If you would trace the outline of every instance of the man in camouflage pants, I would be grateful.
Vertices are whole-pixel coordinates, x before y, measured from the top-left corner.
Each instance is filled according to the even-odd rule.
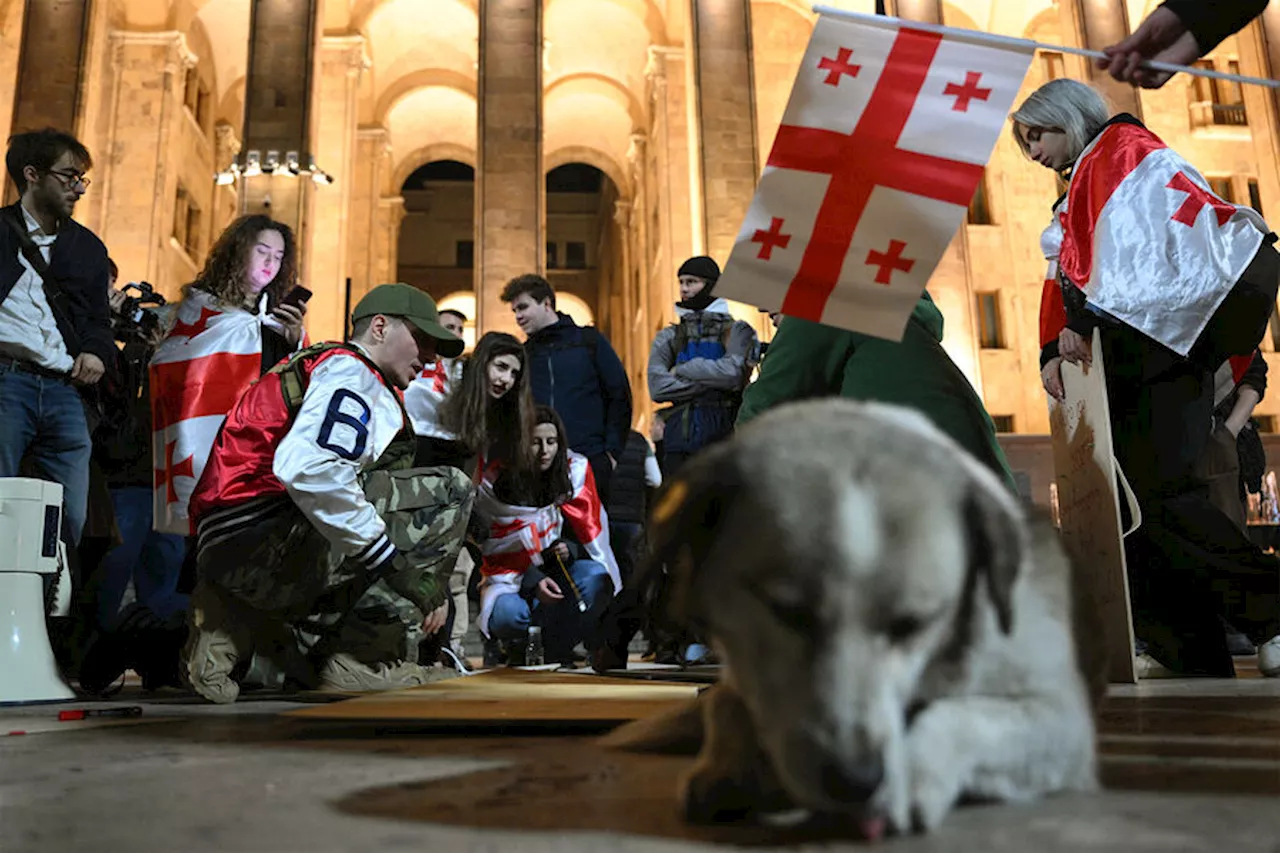
[[[395,689],[455,675],[454,671],[420,665],[417,644],[443,626],[447,612],[447,580],[462,545],[474,493],[470,480],[454,468],[411,468],[415,439],[396,389],[405,387],[434,353],[457,355],[462,342],[439,325],[431,298],[407,285],[383,285],[370,292],[355,309],[351,344],[321,344],[298,353],[245,392],[224,423],[190,505],[197,524],[197,586],[192,598],[192,626],[183,665],[193,689],[214,702],[233,702],[252,655],[300,686],[357,691]]]

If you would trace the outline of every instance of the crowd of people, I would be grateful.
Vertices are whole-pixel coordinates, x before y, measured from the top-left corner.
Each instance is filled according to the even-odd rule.
[[[943,315],[925,292],[897,343],[771,312],[776,334],[768,345],[715,294],[721,271],[712,257],[691,257],[678,269],[675,322],[656,333],[647,365],[647,393],[658,408],[647,438],[636,430],[628,375],[606,336],[557,310],[553,285],[533,272],[510,280],[501,294],[525,338],[490,331],[464,356],[464,318],[405,283],[375,286],[354,307],[348,341],[310,343],[304,330],[308,292],[298,281],[298,245],[289,227],[266,216],[242,216],[223,233],[177,304],[146,307],[122,288],[103,242],[71,217],[89,183],[90,153],[70,134],[48,129],[12,137],[5,163],[21,199],[0,214],[0,477],[34,473],[64,486],[63,538],[74,555],[81,601],[61,657],[88,693],[107,694],[130,667],[148,688],[188,687],[212,702],[232,702],[247,688],[382,690],[439,680],[470,669],[463,642],[474,620],[483,638],[483,662],[624,667],[632,640],[643,629],[657,661],[714,663],[705,639],[665,621],[662,567],[643,573],[648,496],[693,456],[771,407],[825,395],[893,403],[918,410],[1015,489],[984,404],[943,348]],[[1213,197],[1205,180],[1131,115],[1113,115],[1092,87],[1058,79],[1035,91],[1011,116],[1012,134],[1029,159],[1058,173],[1066,184],[1041,243],[1050,265],[1042,301],[1042,380],[1048,396],[1063,397],[1062,364],[1090,361],[1095,330],[1103,352],[1117,460],[1141,507],[1142,524],[1125,541],[1140,655],[1175,674],[1231,676],[1231,651],[1256,650],[1263,675],[1280,676],[1280,562],[1248,541],[1241,509],[1242,486],[1261,477],[1261,447],[1249,417],[1266,390],[1266,363],[1256,348],[1275,307],[1280,267],[1274,236],[1256,212]],[[1134,251],[1091,281],[1091,235],[1110,226],[1089,190],[1137,149],[1206,198],[1212,213],[1190,220],[1129,206],[1127,239],[1191,248],[1175,258]],[[1156,87],[1168,78],[1139,66],[1140,57],[1194,58],[1247,18],[1223,22],[1172,0],[1100,62],[1119,80]]]

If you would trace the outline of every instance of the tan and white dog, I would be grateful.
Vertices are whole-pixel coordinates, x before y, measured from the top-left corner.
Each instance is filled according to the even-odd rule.
[[[677,614],[709,635],[726,665],[723,680],[683,711],[633,723],[608,736],[606,743],[633,750],[702,746],[697,761],[682,782],[681,801],[689,820],[714,821],[800,807],[814,813],[847,815],[867,835],[933,829],[962,798],[1020,802],[1057,791],[1090,789],[1096,785],[1094,713],[1105,686],[1102,649],[1078,647],[1077,640],[1100,642],[1098,630],[1075,630],[1078,620],[1090,616],[1054,528],[1045,520],[1030,519],[1004,483],[914,410],[825,399],[778,408],[687,464],[654,509],[650,532],[654,560],[671,566]]]

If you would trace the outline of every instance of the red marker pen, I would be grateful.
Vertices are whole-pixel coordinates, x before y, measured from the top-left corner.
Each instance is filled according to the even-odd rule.
[[[80,709],[59,711],[58,721],[78,721],[93,717],[128,718],[141,716],[143,712],[142,706],[126,706],[102,709]]]

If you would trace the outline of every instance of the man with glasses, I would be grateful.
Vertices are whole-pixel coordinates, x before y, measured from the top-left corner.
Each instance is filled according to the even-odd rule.
[[[64,538],[70,546],[78,543],[86,516],[91,439],[80,389],[95,385],[116,353],[109,323],[108,297],[109,269],[106,246],[91,232],[71,219],[75,205],[90,184],[84,173],[92,164],[86,147],[71,135],[53,129],[17,134],[10,139],[5,163],[21,197],[18,203],[0,210],[0,413],[0,477],[17,476],[23,456],[30,452],[40,474],[64,486]]]

